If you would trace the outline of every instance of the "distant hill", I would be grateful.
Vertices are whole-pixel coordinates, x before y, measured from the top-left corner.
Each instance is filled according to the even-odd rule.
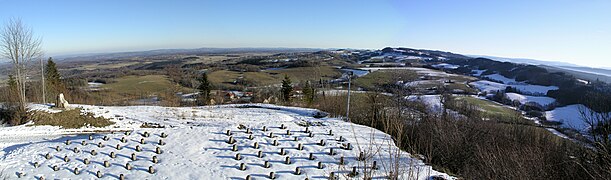
[[[469,55],[467,56],[476,57],[481,57],[490,59],[503,62],[509,62],[526,64],[537,65],[559,66],[574,67],[581,67],[578,65],[564,62],[552,61],[537,60],[533,59],[519,58],[510,58],[500,57],[481,55]]]
[[[562,62],[552,61],[547,61],[531,59],[517,58],[507,58],[490,56],[474,55],[468,55],[474,57],[481,57],[503,62],[508,62],[526,64],[536,65],[540,65],[545,68],[555,71],[560,71],[571,74],[578,78],[593,81],[597,79],[607,82],[611,82],[611,69],[599,68],[586,67],[574,64]]]
[[[581,68],[571,67],[559,67],[543,65],[539,66],[542,67],[546,69],[551,72],[562,72],[573,75],[576,78],[584,80],[591,81],[599,80],[607,83],[611,83],[611,72],[606,72],[606,75],[604,72],[600,73],[598,73],[582,70],[578,70]],[[601,69],[597,69],[594,71],[598,71],[605,70],[603,71],[608,71],[610,70]],[[587,68],[590,69],[596,69],[594,68]]]
[[[71,55],[57,56],[53,58],[60,61],[75,61],[98,60],[102,60],[120,58],[124,58],[142,56],[170,55],[184,54],[185,55],[201,55],[205,54],[228,53],[260,53],[303,52],[313,52],[318,51],[324,49],[308,48],[198,48],[194,49],[163,49],[143,51],[124,52],[108,53],[97,53],[87,54]]]

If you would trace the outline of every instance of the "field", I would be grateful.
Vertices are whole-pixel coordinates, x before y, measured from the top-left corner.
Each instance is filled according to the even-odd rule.
[[[210,72],[208,75],[209,80],[215,85],[220,86],[218,85],[231,88],[235,88],[238,86],[232,83],[241,77],[247,86],[267,86],[280,84],[285,75],[289,76],[294,84],[308,80],[313,81],[318,81],[320,77],[324,80],[334,79],[332,77],[338,77],[342,74],[336,69],[329,66],[325,66],[321,67],[303,67],[272,70],[267,70],[256,72],[240,72],[225,70],[221,70]]]
[[[513,116],[518,112],[514,110],[495,103],[491,101],[477,98],[470,96],[456,96],[456,100],[463,100],[470,104],[474,105],[480,108],[483,113],[491,115],[500,115]]]
[[[127,76],[116,79],[114,79],[118,82],[103,85],[102,88],[105,88],[121,94],[134,95],[153,95],[161,93],[166,91],[170,87],[174,85],[168,80],[166,76],[160,75],[147,75],[145,76]]]

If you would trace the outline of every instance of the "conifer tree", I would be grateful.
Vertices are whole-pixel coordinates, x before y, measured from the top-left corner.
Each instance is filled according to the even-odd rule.
[[[291,82],[291,80],[288,75],[285,74],[285,76],[283,80],[282,81],[281,92],[282,96],[282,100],[286,102],[290,102],[290,99],[293,89]]]
[[[209,103],[210,99],[210,94],[212,87],[210,86],[212,86],[208,79],[207,74],[208,73],[203,73],[201,77],[198,80],[200,84],[199,83],[198,89],[200,92],[200,105],[204,105]]]

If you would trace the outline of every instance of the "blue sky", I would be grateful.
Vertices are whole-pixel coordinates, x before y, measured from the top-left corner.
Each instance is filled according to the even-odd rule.
[[[224,47],[299,47],[322,48],[365,48],[378,49],[388,46],[443,50],[460,53],[560,61],[597,67],[611,67],[611,0],[508,0],[504,1],[474,0],[319,0],[296,1],[278,0],[237,1],[233,0],[211,1],[161,1],[141,0],[67,1],[0,0],[0,23],[16,16],[33,28],[36,34],[43,37],[44,49],[48,55],[127,51],[171,48]]]

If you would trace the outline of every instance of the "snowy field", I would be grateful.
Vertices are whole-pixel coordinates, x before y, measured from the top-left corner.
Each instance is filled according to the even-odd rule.
[[[556,100],[553,98],[548,97],[544,96],[531,96],[514,93],[506,93],[507,97],[513,101],[516,100],[520,102],[522,104],[524,104],[528,102],[533,102],[538,104],[542,106],[547,106],[545,105],[553,104]]]
[[[442,112],[443,110],[443,106],[441,102],[441,98],[440,95],[409,95],[411,96],[407,96],[406,99],[412,101],[417,101],[422,102],[426,105],[428,109],[434,112]]]
[[[492,74],[483,76],[484,77],[490,78],[490,79],[498,81],[503,82],[503,84],[517,84],[517,81],[515,79],[511,79],[506,77],[499,74]]]
[[[517,84],[508,85],[494,82],[485,80],[482,80],[478,81],[470,82],[469,85],[471,85],[483,92],[489,92],[489,93],[497,91],[503,91],[505,90],[507,86],[510,86],[515,88],[522,92],[530,94],[536,94],[545,95],[550,90],[555,90],[559,88],[555,86],[545,86],[535,85],[525,84],[521,84],[515,85]]]
[[[274,171],[276,179],[328,179],[332,172],[341,179],[350,177],[354,167],[358,173],[354,178],[361,179],[364,165],[370,168],[375,160],[378,169],[374,171],[374,179],[384,178],[385,174],[391,167],[391,152],[396,152],[397,148],[388,135],[372,128],[356,125],[333,118],[318,118],[311,117],[319,111],[310,109],[257,104],[250,106],[233,105],[200,107],[183,107],[179,108],[150,106],[104,107],[80,105],[87,111],[112,119],[117,124],[102,128],[84,128],[70,130],[47,126],[23,126],[1,128],[0,178],[15,179],[21,176],[26,179],[94,179],[99,174],[102,179],[118,179],[122,173],[126,179],[246,179],[248,175],[253,179],[269,179],[270,173]],[[409,154],[401,152],[401,179],[427,179],[433,176],[451,177],[433,170],[419,160],[409,158]],[[164,128],[140,128],[141,123],[157,123]],[[366,164],[358,159],[361,151],[365,152]],[[35,109],[46,109],[41,105],[34,105]],[[309,124],[307,131],[304,124]],[[296,173],[298,167],[301,174]],[[112,133],[102,131],[117,131]],[[310,160],[310,154],[315,158]],[[255,142],[259,147],[255,149]]]
[[[432,65],[432,67],[444,69],[456,69],[460,67],[459,65],[456,65],[444,63],[442,63],[438,64]]]
[[[362,70],[368,71],[372,72],[380,70],[410,70],[414,71],[418,74],[421,75],[425,75],[437,77],[442,77],[459,76],[459,75],[447,73],[442,71],[434,70],[425,68],[415,67],[372,67],[368,68],[359,68]]]
[[[584,108],[589,111],[589,108],[585,107],[586,106],[579,104],[575,104],[577,105],[571,105],[563,107],[559,107],[553,110],[549,111],[547,111],[545,116],[548,121],[552,121],[561,122],[563,127],[569,128],[573,128],[582,132],[588,129],[589,127],[590,126],[585,123],[584,123],[580,115],[579,110],[580,108]]]

